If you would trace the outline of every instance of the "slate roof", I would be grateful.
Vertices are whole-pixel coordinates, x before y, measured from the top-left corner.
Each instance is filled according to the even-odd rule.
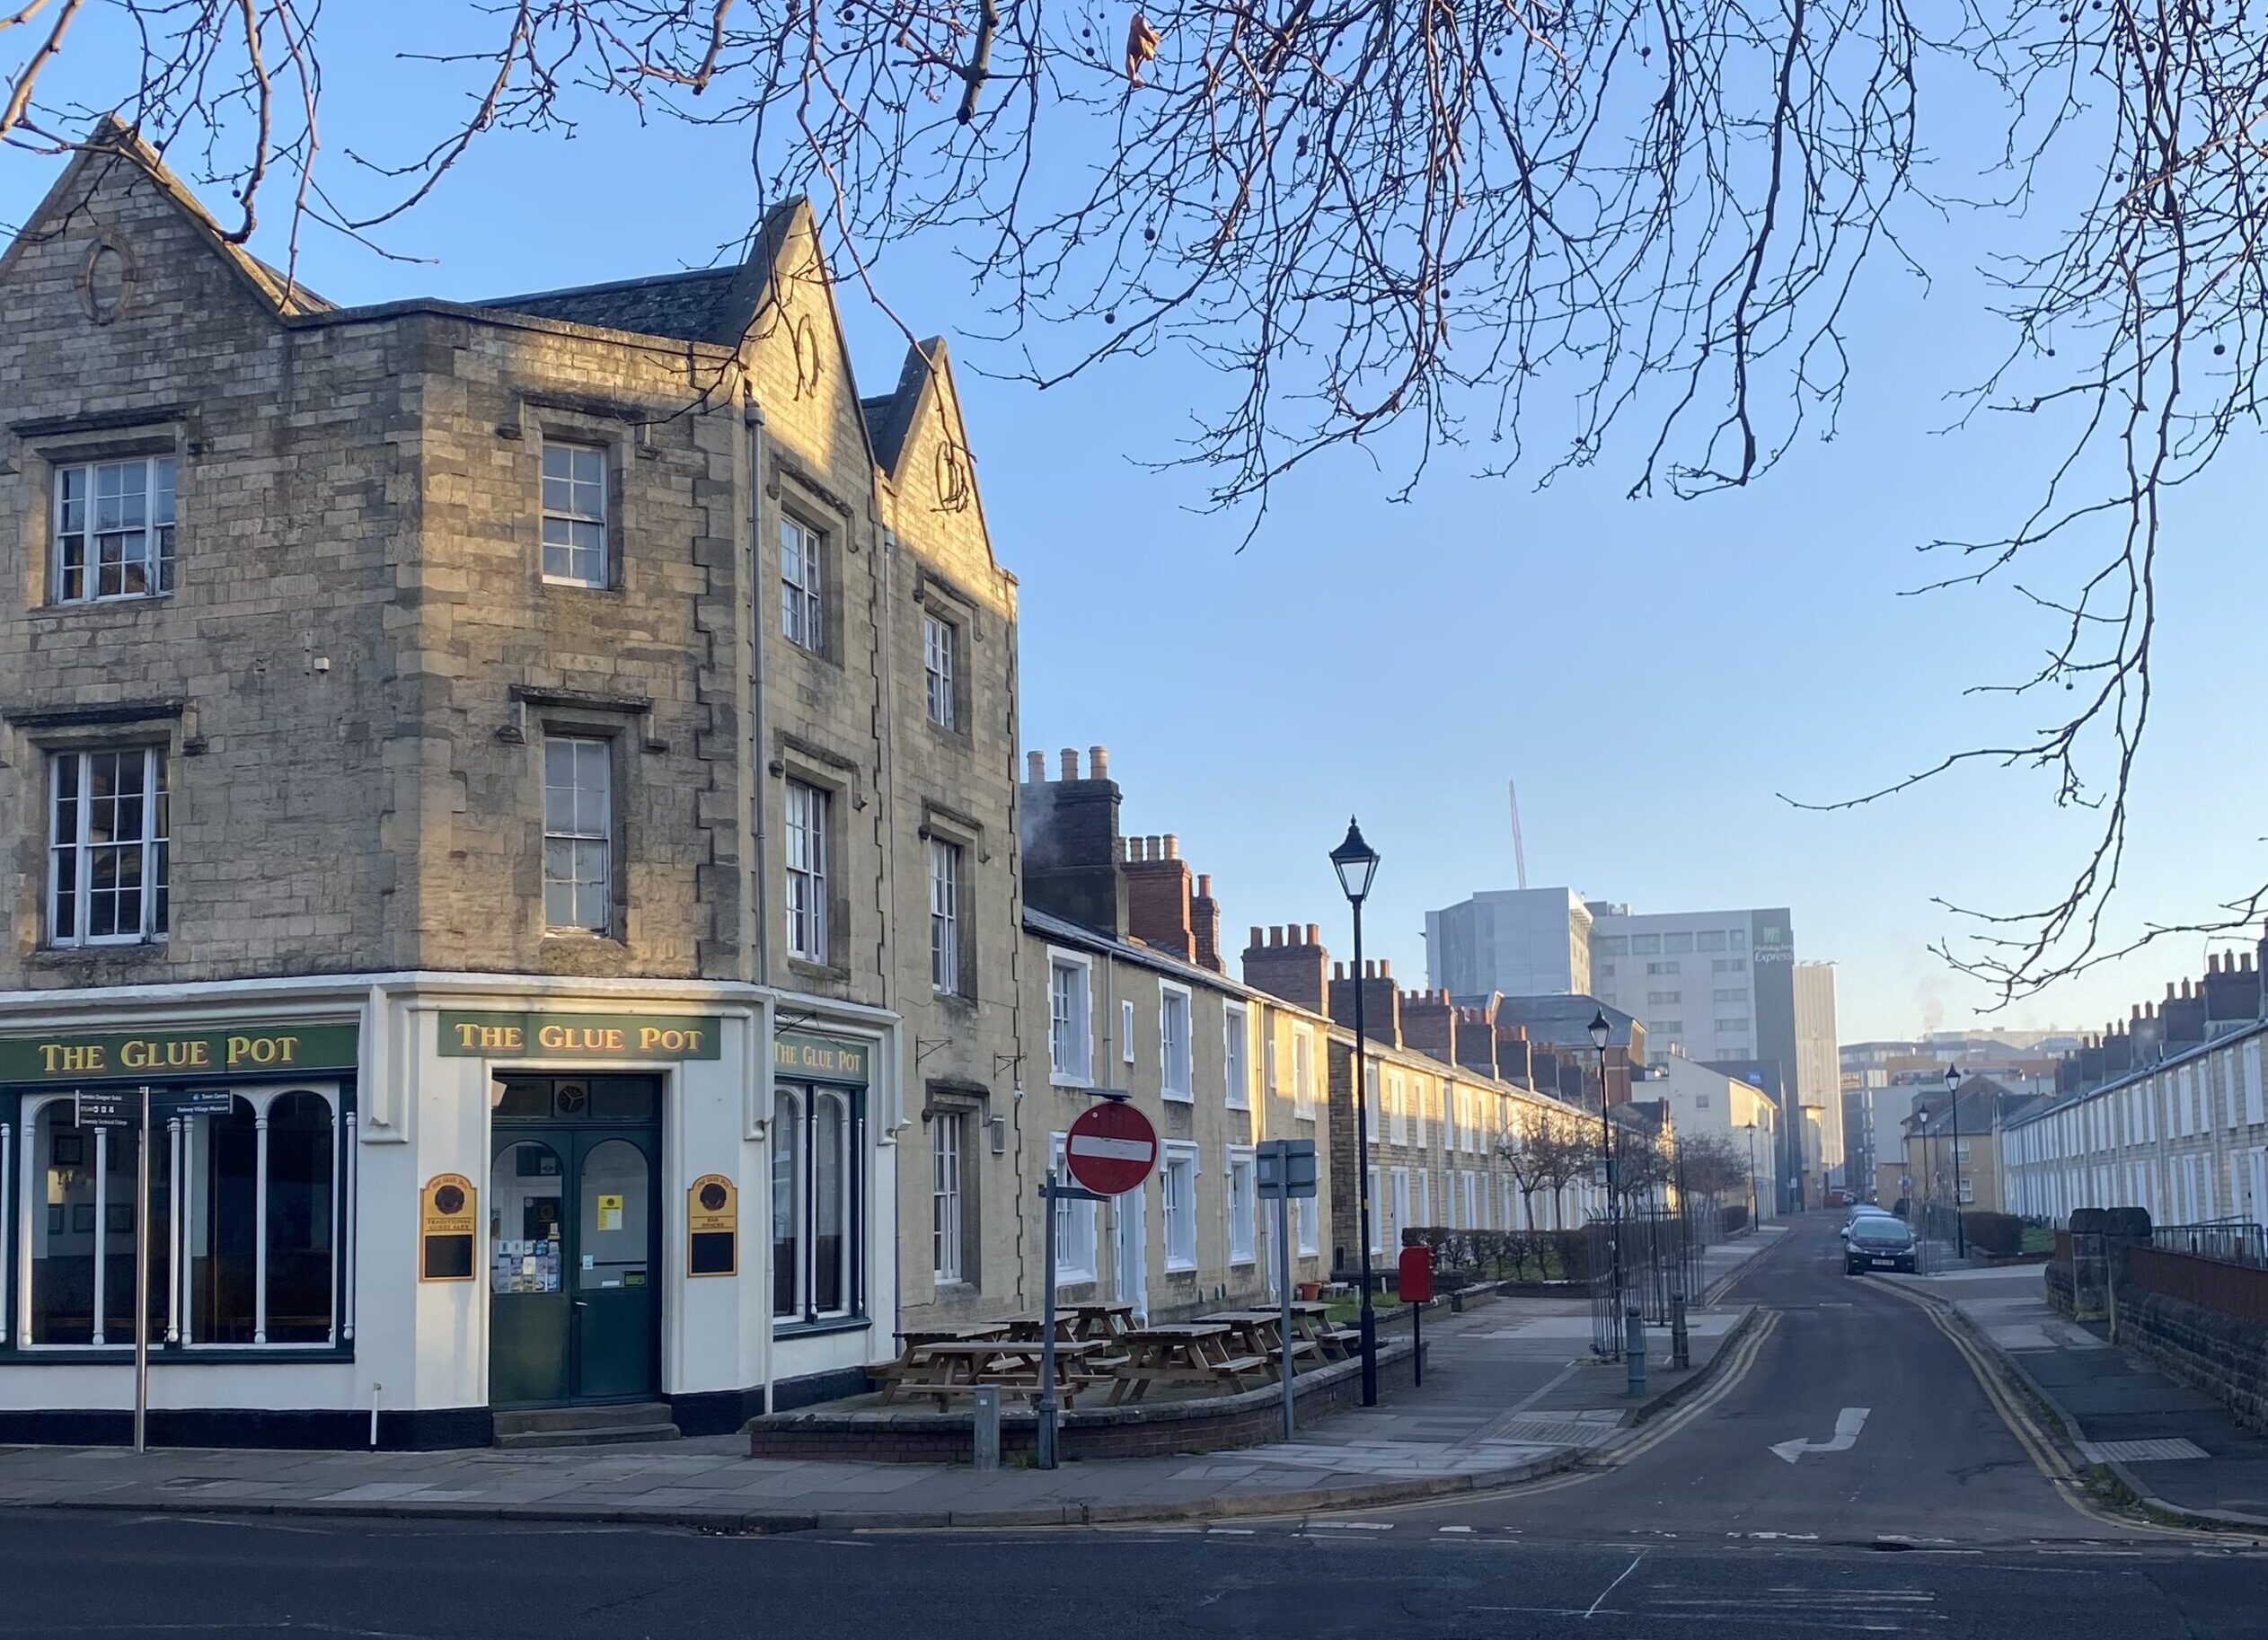
[[[1602,1008],[1611,1027],[1609,1045],[1629,1046],[1635,1017],[1585,993],[1496,997],[1495,1017],[1499,1024],[1522,1025],[1531,1041],[1549,1045],[1590,1046],[1589,1026]],[[1486,996],[1452,999],[1461,1006],[1486,1007],[1489,999]]]
[[[729,266],[672,275],[653,276],[606,284],[482,300],[475,305],[578,324],[689,341],[713,341],[730,335],[730,292],[742,269]]]

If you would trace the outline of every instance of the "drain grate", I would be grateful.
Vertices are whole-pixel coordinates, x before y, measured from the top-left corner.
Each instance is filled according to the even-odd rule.
[[[2209,1454],[2189,1440],[2182,1438],[2161,1438],[2080,1443],[2082,1451],[2094,1461],[2138,1462],[2164,1461],[2205,1459]]]

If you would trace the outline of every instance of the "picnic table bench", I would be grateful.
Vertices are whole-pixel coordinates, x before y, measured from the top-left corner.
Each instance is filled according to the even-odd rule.
[[[883,1385],[882,1398],[887,1403],[894,1398],[893,1386],[913,1368],[923,1349],[938,1344],[1002,1337],[1010,1335],[1009,1324],[1004,1321],[940,1324],[901,1329],[896,1335],[900,1344],[900,1354],[889,1360],[868,1363],[867,1375]]]
[[[885,1402],[905,1398],[933,1399],[941,1410],[950,1399],[968,1396],[980,1387],[996,1387],[1005,1394],[1036,1400],[1041,1387],[1040,1374],[1045,1345],[1042,1341],[994,1337],[939,1341],[921,1346],[907,1370],[894,1379],[882,1396]],[[1109,1372],[1098,1371],[1090,1358],[1108,1347],[1100,1341],[1071,1340],[1055,1343],[1055,1388],[1063,1404],[1071,1405],[1081,1391],[1114,1381]]]
[[[1215,1312],[1198,1318],[1201,1322],[1218,1323],[1230,1327],[1244,1353],[1280,1361],[1288,1344],[1283,1336],[1282,1316],[1278,1309],[1257,1309]],[[1288,1345],[1295,1361],[1303,1356],[1321,1354],[1321,1345],[1302,1330],[1302,1318],[1295,1315]]]
[[[1291,1307],[1294,1319],[1294,1327],[1303,1340],[1314,1344],[1325,1360],[1342,1360],[1351,1357],[1359,1348],[1359,1332],[1355,1328],[1334,1325],[1329,1320],[1329,1304],[1320,1301],[1294,1301]]]
[[[1129,1301],[1096,1301],[1057,1305],[1055,1327],[1059,1339],[1116,1341],[1130,1328],[1134,1307]],[[1037,1339],[1040,1335],[1044,1319],[1038,1312],[1028,1312],[1005,1318],[1010,1336]]]
[[[1109,1398],[1112,1405],[1143,1399],[1152,1385],[1160,1382],[1193,1382],[1225,1388],[1231,1394],[1247,1389],[1246,1377],[1266,1374],[1270,1364],[1266,1355],[1237,1354],[1231,1347],[1235,1329],[1216,1321],[1154,1326],[1129,1331],[1119,1341],[1128,1356],[1116,1369],[1117,1381]]]

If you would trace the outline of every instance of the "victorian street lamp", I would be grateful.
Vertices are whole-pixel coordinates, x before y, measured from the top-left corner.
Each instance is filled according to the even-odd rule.
[[[1353,816],[1346,837],[1329,857],[1352,910],[1355,1011],[1354,1020],[1353,1097],[1355,1107],[1357,1143],[1358,1241],[1361,1284],[1359,1327],[1362,1362],[1361,1405],[1372,1407],[1378,1401],[1375,1316],[1372,1300],[1372,1230],[1373,1208],[1369,1170],[1362,910],[1381,859],[1365,842]]]
[[[1945,1073],[1945,1080],[1949,1098],[1953,1150],[1953,1211],[1955,1222],[1957,1258],[1965,1259],[1965,1232],[1962,1212],[1962,1180],[1960,1125],[1958,1107],[1958,1092],[1963,1075],[1957,1066],[1949,1064]]]
[[[1619,1326],[1621,1316],[1621,1264],[1605,1057],[1611,1027],[1601,1006],[1588,1029],[1598,1056],[1602,1159],[1605,1178],[1605,1202],[1610,1255],[1611,1313]]]
[[[1756,1167],[1755,1138],[1757,1124],[1752,1120],[1744,1124],[1748,1138],[1752,1195],[1751,1230],[1758,1229],[1760,1209]]]

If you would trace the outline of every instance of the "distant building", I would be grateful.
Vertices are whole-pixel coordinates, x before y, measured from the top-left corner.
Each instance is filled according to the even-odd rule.
[[[1498,992],[1515,996],[1581,993],[1592,991],[1592,916],[1575,893],[1562,887],[1481,892],[1455,905],[1426,913],[1429,984],[1461,997]]]
[[[1759,1219],[1773,1219],[1779,1198],[1775,1106],[1756,1085],[1672,1053],[1655,1057],[1637,1072],[1639,1098],[1660,1100],[1670,1107],[1672,1130],[1683,1140],[1705,1133],[1728,1139],[1752,1165]]]
[[[1819,1110],[1822,1167],[1840,1177],[1847,1150],[1836,1026],[1835,971],[1831,962],[1799,962],[1793,965],[1796,1095],[1800,1107]]]

